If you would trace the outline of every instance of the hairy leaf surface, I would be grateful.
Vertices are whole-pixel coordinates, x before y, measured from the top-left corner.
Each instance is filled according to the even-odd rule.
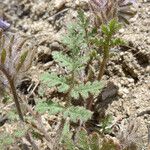
[[[46,72],[42,74],[40,78],[40,80],[41,80],[43,84],[45,84],[50,88],[56,86],[58,86],[58,89],[62,92],[63,92],[67,91],[69,87],[66,83],[66,79],[63,77],[58,77],[58,75],[54,73],[50,73]]]
[[[66,110],[65,110],[63,115],[65,118],[70,117],[71,121],[76,122],[79,120],[84,121],[86,121],[91,118],[92,114],[92,112],[88,110],[83,107],[81,107],[77,106],[77,107],[72,106],[70,107]]]
[[[82,84],[84,83],[75,86],[71,92],[71,96],[76,99],[80,98],[79,97],[79,95],[80,93],[82,97],[86,99],[87,97],[88,99],[89,93],[90,93],[94,95],[100,94],[99,93],[102,88],[102,86],[101,82],[96,81],[92,83],[90,82],[85,83],[87,84]]]
[[[65,67],[68,71],[72,71],[73,67],[73,60],[69,57],[61,52],[54,51],[52,54],[55,61],[58,62],[61,67]]]

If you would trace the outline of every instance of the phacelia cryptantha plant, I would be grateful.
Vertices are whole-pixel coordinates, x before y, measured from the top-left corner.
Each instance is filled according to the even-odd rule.
[[[92,11],[94,15],[94,21],[97,27],[98,26],[102,24],[106,23],[112,19],[115,18],[119,19],[120,21],[124,21],[125,23],[129,23],[129,18],[133,17],[136,13],[137,12],[134,6],[136,5],[136,0],[89,0],[89,4]]]
[[[123,43],[121,39],[114,36],[120,28],[122,26],[114,19],[112,20],[106,25],[103,24],[100,28],[101,32],[93,26],[91,28],[89,18],[87,18],[81,9],[78,13],[78,17],[77,22],[68,25],[68,31],[62,39],[63,44],[66,46],[67,53],[55,51],[52,52],[52,55],[55,62],[65,73],[60,73],[53,71],[45,72],[41,75],[40,80],[41,81],[39,93],[41,97],[45,94],[44,88],[48,87],[48,89],[56,89],[58,96],[54,96],[49,99],[44,99],[37,103],[35,109],[41,114],[48,112],[49,115],[58,115],[58,114],[62,117],[61,128],[60,132],[65,142],[68,137],[74,146],[75,142],[70,135],[67,137],[63,137],[63,132],[67,133],[66,132],[66,123],[68,123],[69,127],[73,127],[71,123],[80,123],[83,127],[91,119],[94,112],[94,104],[103,86],[101,80],[105,70],[107,62],[108,62],[110,53],[110,49]],[[71,147],[71,149],[75,149],[77,147]],[[96,66],[94,63],[97,63],[97,68]],[[90,145],[85,145],[88,147]],[[62,143],[64,142],[62,139]],[[99,139],[99,137],[96,138]]]
[[[21,111],[20,104],[18,98],[18,96],[16,90],[16,86],[22,76],[27,72],[31,65],[32,64],[33,52],[31,49],[27,49],[30,47],[29,45],[25,47],[26,40],[25,39],[15,38],[13,34],[11,37],[7,36],[2,32],[4,31],[0,30],[0,71],[1,81],[0,83],[4,86],[2,87],[6,87],[10,88],[11,91],[16,105],[17,111],[21,120],[23,121],[23,116]]]

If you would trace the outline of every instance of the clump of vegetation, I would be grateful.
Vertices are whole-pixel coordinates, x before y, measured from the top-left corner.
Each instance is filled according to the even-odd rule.
[[[20,99],[16,88],[21,79],[25,74],[31,66],[33,58],[34,51],[30,50],[28,46],[25,47],[25,44],[26,40],[24,39],[14,38],[16,37],[14,35],[10,36],[5,35],[1,29],[0,32],[0,88],[1,92],[0,93],[0,97],[5,97],[5,101],[8,97],[6,94],[6,90],[9,89],[11,93],[16,107],[17,113],[19,116],[19,120],[21,121],[21,126],[24,126],[24,116],[23,112],[21,108],[22,102],[21,104]],[[7,147],[5,146],[11,144],[15,141],[16,137],[17,139],[22,137],[22,136],[26,135],[28,139],[31,143],[31,140],[29,135],[26,131],[22,133],[23,129],[19,130],[19,128],[16,129],[19,131],[16,131],[13,133],[12,134],[8,133],[1,133],[1,137],[0,138],[1,140],[0,147]],[[12,116],[16,118],[15,112]],[[18,119],[16,120],[17,122],[18,120]]]
[[[13,145],[17,145],[17,141],[18,143],[19,141],[23,136],[24,138],[24,136],[27,132],[27,126],[25,127],[22,126],[22,127],[18,125],[15,130],[11,131],[13,133],[9,134],[11,133],[4,131],[6,132],[1,132],[0,139],[0,149],[4,149],[5,147],[5,149],[10,147],[10,145],[15,144]]]
[[[89,4],[92,11],[94,15],[91,16],[94,18],[94,22],[96,26],[98,26],[104,23],[108,23],[112,18],[115,18],[124,23],[129,24],[129,19],[133,17],[137,12],[136,7],[137,1],[135,0],[89,0]]]
[[[89,135],[85,129],[83,128],[82,128],[77,132],[76,136],[76,140],[74,143],[72,139],[71,141],[71,135],[72,137],[70,130],[69,132],[69,128],[68,127],[68,131],[66,127],[66,131],[64,135],[63,135],[65,139],[63,145],[64,143],[64,148],[68,150],[120,150],[121,148],[119,143],[116,138],[114,141],[113,138],[107,137],[105,137],[101,135],[96,132],[94,132]]]
[[[0,30],[0,62],[1,84],[3,88],[3,92],[0,94],[3,94],[6,87],[10,88],[10,89],[12,93],[13,97],[20,119],[21,120],[23,121],[23,114],[22,114],[20,105],[16,89],[17,82],[18,82],[22,75],[24,75],[30,67],[32,63],[33,53],[33,51],[23,49],[23,47],[26,41],[25,39],[17,39],[17,42],[14,36],[8,37],[5,34],[4,35],[2,30]]]
[[[111,49],[112,48],[119,45],[124,43],[121,39],[114,36],[121,27],[121,24],[114,19],[107,24],[103,24],[99,31],[97,28],[90,26],[89,19],[85,16],[83,11],[80,10],[78,13],[78,20],[76,23],[68,25],[68,31],[67,35],[62,38],[62,42],[66,45],[67,53],[55,51],[52,54],[54,61],[64,70],[65,74],[60,74],[56,72],[46,72],[42,74],[40,78],[41,82],[41,86],[42,90],[45,85],[49,88],[56,87],[59,96],[49,100],[44,101],[40,100],[36,107],[36,110],[41,113],[47,112],[51,115],[61,114],[62,118],[62,127],[63,125],[62,134],[62,139],[68,139],[67,145],[72,147],[66,149],[90,149],[89,143],[90,139],[85,143],[85,147],[74,140],[70,128],[75,128],[71,123],[75,123],[85,128],[84,133],[88,138],[88,125],[87,121],[91,119],[94,112],[93,107],[97,97],[101,91],[103,84],[101,80],[104,74],[106,67],[108,61],[110,57]],[[81,131],[75,131],[74,135],[75,139],[79,137]],[[92,134],[91,136],[96,138],[97,141],[102,139],[96,134]],[[99,144],[97,149],[104,149],[103,144]],[[111,147],[115,147],[112,141]],[[40,89],[40,93],[41,97],[43,93],[42,93]],[[67,132],[71,133],[63,134]],[[96,65],[93,63],[96,62]],[[82,148],[78,148],[81,146]]]

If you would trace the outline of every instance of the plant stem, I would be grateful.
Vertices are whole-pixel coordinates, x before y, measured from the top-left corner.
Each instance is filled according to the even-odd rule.
[[[71,82],[71,83],[67,93],[65,97],[66,101],[66,107],[69,107],[71,104],[71,95],[70,94],[74,86],[75,79],[74,78],[74,69],[71,73],[71,80],[70,78]]]
[[[21,121],[24,121],[23,115],[21,109],[18,97],[14,83],[14,80],[13,79],[9,74],[3,67],[4,66],[0,65],[0,69],[2,72],[6,77],[9,83],[13,97],[16,107],[19,117]]]
[[[104,46],[104,49],[103,60],[101,64],[100,63],[100,67],[97,80],[99,80],[100,81],[104,74],[107,63],[109,59],[109,41],[108,44],[105,48]]]
[[[88,32],[87,28],[84,28],[85,36],[85,37],[88,47],[89,51],[91,49],[90,46],[89,37],[88,36]]]
[[[24,121],[23,115],[21,109],[20,104],[18,98],[18,97],[14,83],[14,81],[13,80],[9,80],[9,82],[13,96],[16,107],[19,117],[21,121]]]
[[[92,111],[92,107],[94,100],[94,96],[91,94],[90,94],[87,100],[87,106],[86,107],[87,109]]]
[[[87,28],[84,28],[85,36],[86,42],[88,47],[88,51],[86,52],[90,52],[91,48],[89,39],[88,34],[88,32]],[[86,73],[89,74],[90,66],[91,62],[92,64],[92,60],[91,58],[88,62],[86,67],[85,68]]]

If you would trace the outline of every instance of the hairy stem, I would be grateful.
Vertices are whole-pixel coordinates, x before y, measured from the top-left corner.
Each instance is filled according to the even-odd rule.
[[[88,50],[90,50],[91,49],[89,40],[88,33],[88,29],[86,28],[84,28],[85,34],[85,38],[88,46]]]
[[[99,73],[98,74],[98,78],[96,78],[100,81],[102,78],[104,74],[107,63],[109,59],[109,41],[108,44],[105,48],[104,46],[104,50],[103,59],[100,65]]]
[[[86,41],[88,48],[89,53],[91,49],[89,38],[88,35],[88,29],[86,28],[84,28],[85,36]],[[85,66],[85,70],[86,74],[89,74],[90,70],[89,72],[90,68],[90,66],[92,62],[92,57],[88,62],[86,68]]]
[[[90,94],[87,100],[87,106],[86,107],[87,109],[92,111],[92,107],[94,100],[94,96],[91,94]]]
[[[21,109],[20,104],[18,98],[18,97],[14,83],[14,81],[10,79],[9,82],[13,96],[14,100],[17,110],[19,117],[21,121],[24,121],[23,115]]]
[[[66,107],[69,107],[71,104],[71,95],[70,94],[74,86],[75,79],[74,70],[71,72],[71,80],[70,78],[71,83],[69,88],[64,98],[64,99],[66,102]]]
[[[14,83],[14,81],[9,74],[3,67],[4,66],[0,65],[0,69],[2,72],[6,77],[9,83],[13,97],[16,107],[19,117],[21,121],[24,121],[23,115],[21,109],[18,97]]]

